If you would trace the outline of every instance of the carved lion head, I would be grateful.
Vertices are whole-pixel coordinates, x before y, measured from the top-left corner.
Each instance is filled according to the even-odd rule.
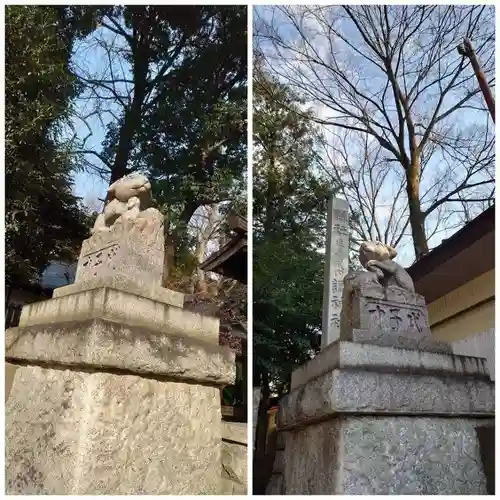
[[[380,261],[392,259],[397,256],[397,252],[392,246],[383,243],[379,241],[365,241],[360,245],[359,257],[360,261],[363,266],[370,260],[375,260]]]
[[[151,185],[148,179],[145,175],[138,173],[134,173],[119,179],[109,186],[108,191],[113,198],[125,203],[132,198],[135,197],[139,198],[141,202],[141,210],[148,208],[151,204],[152,199],[151,190]]]

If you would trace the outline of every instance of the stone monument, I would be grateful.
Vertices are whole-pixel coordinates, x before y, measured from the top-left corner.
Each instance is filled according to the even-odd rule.
[[[449,345],[432,341],[424,298],[415,293],[413,283],[407,272],[392,259],[397,255],[394,249],[379,242],[366,242],[361,245],[360,260],[365,269],[345,276],[344,283],[340,338],[292,374],[291,391],[281,402],[279,414],[279,430],[284,447],[275,463],[275,471],[268,494],[487,494],[487,482],[481,459],[478,428],[494,425],[494,384],[489,378],[484,359],[453,355]]]
[[[349,244],[348,213],[348,203],[344,200],[331,197],[328,205],[326,250],[325,257],[325,272],[323,302],[323,312],[321,346],[322,350],[340,337],[340,318],[342,302],[343,284],[342,280],[348,270],[348,248]]]
[[[18,366],[6,407],[6,494],[217,494],[221,492],[221,457],[222,435],[220,388],[235,381],[234,354],[226,347],[218,346],[219,320],[183,310],[183,295],[161,287],[163,268],[163,216],[151,206],[151,186],[144,176],[136,174],[120,179],[109,187],[110,201],[96,221],[92,236],[83,242],[75,283],[56,290],[53,299],[28,305],[23,308],[19,327],[6,330],[6,360]]]

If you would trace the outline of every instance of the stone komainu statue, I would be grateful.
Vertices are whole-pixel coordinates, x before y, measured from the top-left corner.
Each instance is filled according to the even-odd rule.
[[[355,293],[361,296],[375,293],[380,298],[385,297],[390,290],[392,297],[396,293],[399,301],[405,302],[414,300],[416,296],[412,278],[402,266],[392,260],[397,254],[395,248],[377,241],[366,241],[361,244],[359,252],[359,259],[365,269],[348,273],[344,279],[341,320],[341,338],[347,338],[355,327],[353,322],[356,314],[353,303]]]
[[[139,173],[133,173],[119,179],[109,186],[108,193],[110,200],[106,205],[102,214],[98,216],[92,230],[92,234],[112,231],[118,226],[123,226],[124,223],[131,223],[141,231],[148,227],[162,225],[163,221],[163,217],[159,211],[151,207],[152,203],[151,185],[147,177]]]
[[[397,255],[397,251],[389,245],[376,241],[366,241],[361,244],[359,259],[364,268],[371,272],[375,272],[379,281],[384,287],[395,286],[406,290],[412,293],[416,292],[415,291],[413,280],[406,270],[399,264],[393,260]]]
[[[348,291],[366,284],[378,284],[385,288],[390,287],[398,287],[414,294],[415,290],[412,278],[402,266],[392,260],[397,255],[397,251],[389,245],[384,244],[378,241],[365,241],[360,245],[359,258],[361,263],[366,270],[348,274],[344,279],[345,287]]]

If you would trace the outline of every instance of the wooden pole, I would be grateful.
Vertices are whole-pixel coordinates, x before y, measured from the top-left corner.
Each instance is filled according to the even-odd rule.
[[[469,58],[485,100],[493,120],[495,123],[495,101],[492,94],[484,73],[477,58],[476,54],[472,46],[471,42],[468,38],[464,38],[463,44],[458,46],[457,49],[461,55]]]

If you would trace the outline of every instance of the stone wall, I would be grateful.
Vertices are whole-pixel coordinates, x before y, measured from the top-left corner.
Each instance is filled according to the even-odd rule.
[[[222,422],[222,494],[233,495],[245,495],[247,492],[247,457],[248,447],[247,424],[238,422]]]
[[[491,380],[495,381],[495,329],[491,329],[486,332],[479,333],[468,338],[451,343],[454,354],[466,356],[473,356],[487,359],[486,360],[486,364]]]

